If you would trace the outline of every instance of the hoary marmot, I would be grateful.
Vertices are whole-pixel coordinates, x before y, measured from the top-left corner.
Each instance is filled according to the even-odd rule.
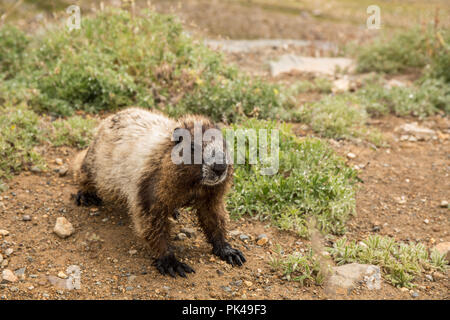
[[[240,251],[231,247],[226,240],[225,218],[227,213],[225,208],[224,197],[229,189],[232,181],[233,168],[229,161],[229,154],[222,136],[217,140],[194,142],[195,124],[202,134],[209,129],[218,129],[207,117],[195,115],[188,115],[176,120],[167,117],[162,114],[138,108],[128,108],[108,117],[100,123],[90,146],[78,154],[74,161],[73,170],[80,188],[75,201],[79,205],[99,204],[103,201],[121,202],[127,206],[136,233],[145,240],[155,257],[155,266],[163,274],[186,276],[185,273],[195,272],[190,266],[177,260],[170,245],[169,238],[170,226],[169,217],[183,207],[192,206],[197,215],[201,226],[208,240],[212,245],[214,254],[232,265],[242,265],[246,260]],[[189,142],[185,140],[190,140],[191,157],[194,161],[194,154],[200,149],[200,162],[175,164],[172,157],[173,148]],[[192,139],[182,139],[177,133],[179,129],[185,129]],[[218,141],[222,151],[216,149]],[[211,162],[213,156],[215,161]]]

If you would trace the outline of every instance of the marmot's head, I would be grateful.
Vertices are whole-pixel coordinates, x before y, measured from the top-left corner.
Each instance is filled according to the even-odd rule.
[[[213,186],[223,183],[230,172],[229,168],[231,161],[221,130],[211,122],[208,118],[201,116],[193,116],[189,115],[180,119],[173,133],[173,146],[171,158],[179,174],[192,183],[198,183],[209,186]]]

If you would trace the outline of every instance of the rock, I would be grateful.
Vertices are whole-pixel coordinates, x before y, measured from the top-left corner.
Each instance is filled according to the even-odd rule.
[[[249,239],[249,236],[245,235],[246,234],[242,234],[239,236],[240,240],[244,241]]]
[[[427,275],[425,276],[427,280],[432,281],[434,280],[432,276],[433,275]]]
[[[411,296],[414,298],[418,298],[419,297],[419,293],[414,291],[411,293]]]
[[[273,61],[269,62],[271,76],[276,76],[283,73],[294,71],[317,73],[323,74],[334,75],[337,68],[342,70],[352,68],[354,63],[352,59],[344,58],[320,58],[299,56],[288,54],[280,57],[278,61]]]
[[[33,173],[42,173],[42,171],[39,167],[35,166],[31,167],[30,171]]]
[[[6,237],[4,236],[8,236],[9,235],[9,231],[2,229],[0,229],[0,235]]]
[[[380,267],[373,265],[352,263],[341,266],[333,267],[332,274],[327,283],[328,288],[341,289],[351,289],[357,286],[358,283],[364,281],[366,285],[369,290],[377,290],[381,288],[381,276]]]
[[[231,292],[233,290],[228,286],[221,286],[222,289],[227,292]]]
[[[129,250],[129,254],[132,256],[136,254],[137,254],[137,250],[133,249],[131,250]]]
[[[6,256],[10,256],[14,251],[14,249],[10,248],[9,248],[5,250],[5,254]]]
[[[266,234],[260,234],[259,236],[258,234],[257,241],[257,245],[261,246],[265,245],[268,241],[268,238]]]
[[[220,270],[216,270],[217,274],[220,276],[224,274],[224,272]]]
[[[250,287],[254,284],[250,281],[246,280],[245,282],[244,280],[244,284],[248,287]]]
[[[47,279],[50,283],[50,284],[59,289],[72,290],[74,289],[74,286],[71,278],[63,279],[50,275],[46,277],[48,278]]]
[[[434,130],[427,128],[418,126],[416,121],[415,123],[410,123],[404,124],[396,128],[395,131],[399,131],[404,133],[408,135],[412,135],[413,136],[419,140],[428,140],[432,138],[437,134]]]
[[[438,244],[433,248],[436,250],[441,254],[445,255],[447,262],[450,262],[450,242],[442,242]]]
[[[350,153],[347,154],[347,158],[350,159],[355,159],[356,157],[356,155],[355,154],[350,152]]]
[[[449,202],[445,200],[442,200],[440,204],[440,207],[443,208],[447,208],[449,206]]]
[[[68,168],[66,167],[62,167],[58,169],[58,173],[60,177],[64,177],[67,173],[68,172]]]
[[[4,269],[2,273],[2,282],[11,282],[9,283],[17,282],[18,280],[17,276],[10,270],[8,269]]]
[[[62,238],[66,238],[73,234],[75,230],[71,223],[65,218],[63,217],[58,217],[53,231],[60,237]]]
[[[56,157],[55,162],[57,165],[62,165],[63,164],[63,160],[61,158],[57,158]]]
[[[176,239],[179,240],[183,240],[187,239],[187,235],[183,233],[181,233],[181,232],[177,234]]]
[[[405,83],[395,79],[392,79],[386,82],[385,88],[390,89],[394,87],[406,87],[406,85]]]
[[[15,275],[20,279],[23,280],[25,279],[25,275],[26,267],[21,267],[23,268],[20,268],[14,271]]]
[[[196,230],[192,228],[188,228],[186,227],[187,228],[182,228],[181,231],[183,233],[189,237],[190,238],[191,238],[195,237],[196,231]]]
[[[429,219],[424,219],[424,223],[427,224],[429,224]]]
[[[230,236],[235,237],[241,234],[241,233],[240,231],[236,229],[237,230],[233,230],[229,232]]]
[[[221,51],[233,53],[245,52],[249,52],[262,49],[263,48],[287,48],[288,46],[299,47],[306,47],[313,46],[316,48],[326,50],[336,50],[337,48],[335,44],[327,42],[321,41],[308,41],[304,40],[284,39],[270,39],[240,40],[216,40],[208,39],[204,41],[206,45],[215,50],[220,49]]]
[[[64,272],[60,271],[57,276],[62,279],[67,279],[68,277]]]
[[[350,84],[350,80],[346,78],[340,78],[342,79],[338,79],[333,82],[332,91],[334,93],[339,93],[348,92],[351,88]]]
[[[30,215],[23,215],[22,218],[23,221],[31,221],[32,219]]]
[[[1,253],[0,256],[0,265],[3,261],[3,257]]]

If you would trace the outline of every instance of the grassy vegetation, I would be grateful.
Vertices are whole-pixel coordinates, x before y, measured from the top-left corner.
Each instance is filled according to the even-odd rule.
[[[287,255],[283,255],[281,247],[277,247],[275,256],[271,258],[270,265],[275,270],[281,271],[287,280],[300,282],[301,285],[306,285],[306,286],[314,284],[321,285],[325,281],[326,272],[321,265],[318,256],[314,253],[312,248],[308,248],[304,253],[297,252]]]
[[[57,147],[64,145],[74,147],[81,149],[88,146],[93,135],[97,120],[92,118],[86,117],[77,116],[73,116],[66,119],[59,119],[53,122],[50,135],[50,139],[53,145]]]
[[[35,38],[30,42],[16,30],[14,36],[21,45],[7,50],[6,55],[13,58],[9,51],[24,52],[28,57],[22,61],[21,70],[5,86],[15,85],[31,94],[14,96],[18,100],[28,103],[36,111],[65,116],[72,115],[77,109],[93,113],[105,110],[115,110],[132,105],[158,109],[175,116],[189,112],[209,115],[215,120],[233,121],[242,116],[253,116],[262,118],[275,117],[280,114],[289,119],[289,101],[280,91],[279,87],[239,74],[236,69],[225,64],[219,54],[213,52],[186,34],[175,17],[149,12],[141,17],[132,17],[127,11],[107,10],[94,17],[83,19],[83,27],[79,30],[68,31],[63,25],[49,30],[44,36]],[[4,32],[0,35],[0,43],[9,44],[10,33]],[[6,61],[7,66],[12,62]]]
[[[374,235],[359,243],[353,241],[349,241],[344,237],[336,241],[333,246],[329,251],[336,262],[340,265],[354,262],[379,265],[386,279],[395,286],[404,287],[414,287],[413,282],[416,276],[420,275],[426,271],[439,270],[444,271],[446,267],[446,263],[444,256],[435,251],[429,254],[427,248],[421,244],[407,244],[400,242],[396,242],[393,238]]]
[[[450,75],[444,71],[449,65],[450,47],[450,31],[445,29],[429,29],[412,28],[411,30],[399,32],[391,38],[384,37],[378,38],[375,42],[370,45],[358,48],[357,60],[358,64],[357,70],[360,72],[372,72],[397,73],[415,70],[421,71],[428,65],[427,75],[436,78],[442,78],[449,83]]]
[[[30,166],[33,164],[43,166],[44,163],[41,156],[33,149],[44,139],[41,132],[42,125],[37,114],[23,106],[17,106],[13,107],[0,107],[0,186],[2,183],[2,179],[9,178],[11,174],[19,172],[25,166]]]
[[[354,210],[355,202],[354,193],[355,171],[347,167],[342,159],[337,156],[325,143],[317,139],[299,139],[292,133],[290,124],[277,124],[272,121],[261,121],[250,119],[239,126],[235,125],[234,129],[245,128],[258,130],[267,128],[269,137],[273,129],[279,129],[279,171],[274,175],[261,175],[261,165],[235,165],[235,175],[233,191],[228,198],[228,206],[232,216],[239,217],[244,214],[249,214],[264,220],[268,220],[282,229],[296,231],[305,238],[308,234],[306,222],[309,217],[315,217],[318,229],[328,233],[341,234],[345,233],[345,223]],[[248,164],[248,152],[246,156]]]
[[[326,94],[327,93],[331,93],[332,89],[332,83],[329,79],[325,78],[318,77],[311,81],[307,80],[298,81],[291,86],[291,89],[293,95],[301,93],[314,92],[322,93]]]

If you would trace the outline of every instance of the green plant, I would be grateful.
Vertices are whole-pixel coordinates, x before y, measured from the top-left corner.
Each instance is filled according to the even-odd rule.
[[[250,119],[238,125],[234,125],[232,129],[251,129],[255,130],[266,129],[269,137],[275,129],[279,130],[279,169],[274,175],[261,175],[261,168],[269,166],[260,163],[250,166],[248,148],[245,155],[247,164],[236,164],[233,190],[228,198],[228,204],[232,217],[239,217],[244,214],[249,214],[264,220],[267,219],[282,229],[295,230],[302,236],[307,237],[309,232],[306,223],[307,217],[315,217],[317,222],[317,228],[323,232],[341,234],[345,232],[345,222],[354,211],[355,201],[355,171],[347,167],[342,159],[337,156],[326,144],[317,139],[299,139],[292,133],[290,124],[277,124],[272,121],[265,121]]]
[[[396,242],[393,238],[374,235],[359,243],[353,241],[349,241],[344,237],[337,240],[329,251],[331,255],[339,265],[354,262],[379,265],[382,269],[384,275],[386,279],[396,286],[403,287],[412,287],[414,279],[426,270],[446,270],[444,256],[435,251],[430,254],[424,245],[420,244],[407,244],[400,242]]]
[[[296,252],[289,255],[283,255],[282,253],[281,247],[278,246],[274,257],[272,257],[269,263],[274,270],[280,270],[288,281],[295,281],[300,282],[301,285],[310,285],[314,284],[321,285],[324,281],[325,277],[325,273],[322,269],[319,259],[313,252],[312,248],[308,248],[304,253]]]
[[[2,78],[9,78],[15,75],[15,73],[19,71],[27,55],[26,50],[29,44],[30,40],[28,36],[23,32],[15,27],[10,25],[5,25],[0,27],[0,81]]]
[[[16,106],[14,107],[0,107],[0,179],[9,178],[12,173],[18,173],[22,168],[36,164],[42,166],[44,163],[41,157],[34,149],[37,144],[43,140],[42,127],[37,114],[23,106]]]
[[[54,146],[60,146],[64,145],[69,146],[76,147],[80,149],[87,147],[92,137],[94,129],[96,125],[97,121],[94,119],[85,117],[77,116],[73,116],[66,119],[59,119],[53,122],[52,123],[52,131],[50,140]]]

